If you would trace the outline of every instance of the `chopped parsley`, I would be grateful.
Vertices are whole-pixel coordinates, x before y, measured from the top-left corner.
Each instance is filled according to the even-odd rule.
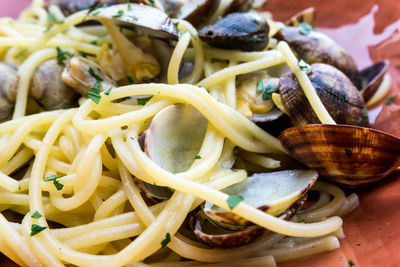
[[[299,24],[300,34],[307,36],[310,32],[314,30],[311,25],[305,22],[303,22]]]
[[[134,141],[135,139],[136,138],[130,137],[130,139]]]
[[[103,94],[108,95],[111,93],[112,87],[111,87]]]
[[[50,12],[49,11],[47,18],[47,22],[50,23],[55,23],[57,20],[54,14]]]
[[[134,83],[134,81],[131,76],[127,75],[129,76],[126,77],[128,82],[132,84]]]
[[[57,179],[61,178],[62,177],[64,176],[59,176],[53,175],[51,176],[50,176],[44,179],[45,183],[46,182],[52,181],[57,190],[63,190],[61,189],[65,186],[64,185],[60,183]]]
[[[271,94],[275,92],[276,92],[276,88],[270,85],[264,86],[263,80],[262,80],[257,83],[256,92],[257,93],[262,93],[262,99],[265,100],[270,100],[271,98]]]
[[[144,106],[147,102],[146,101],[142,99],[138,99],[137,101],[139,105],[140,105]]]
[[[124,12],[125,11],[121,9],[119,10],[118,11],[115,15],[111,16],[114,18],[117,18],[123,16]]]
[[[89,43],[93,45],[98,45],[98,41],[96,40],[94,40]]]
[[[298,62],[298,66],[299,66],[302,71],[303,69],[306,73],[310,73],[311,71],[311,66],[302,59]]]
[[[101,98],[100,91],[101,86],[101,82],[97,81],[96,81],[92,88],[87,92],[86,91],[86,96],[90,99],[97,104],[98,104]]]
[[[178,28],[179,24],[179,22],[175,22],[173,23],[176,28]]]
[[[364,108],[362,111],[362,117],[364,118],[368,118],[368,110]]]
[[[127,17],[130,17],[132,20],[137,21],[139,20],[138,17],[131,15],[129,16]]]
[[[132,11],[132,6],[130,2],[130,0],[127,0],[128,7],[128,11]]]
[[[161,241],[161,246],[164,247],[171,241],[171,238],[170,233],[167,232],[165,236],[165,239]]]
[[[385,101],[386,105],[390,105],[395,99],[395,97],[393,96],[389,96],[391,97],[387,98],[386,103]]]
[[[352,154],[353,153],[351,149],[347,148],[345,148],[345,153],[347,157],[350,157]]]
[[[99,10],[97,9],[109,7],[108,6],[107,4],[103,4],[101,5],[97,5],[93,7],[92,7],[88,10],[87,15],[91,15],[95,16],[99,14]]]
[[[47,228],[48,227],[43,227],[39,225],[35,224],[32,224],[31,229],[30,237],[31,236],[33,236],[41,232]]]
[[[351,267],[355,266],[354,261],[350,259],[349,261],[348,259],[348,266]]]
[[[155,6],[154,0],[149,0],[150,5],[153,7]]]
[[[56,47],[57,55],[57,63],[59,64],[64,63],[62,62],[68,58],[66,56],[72,57],[75,56],[71,53],[67,51],[63,51],[60,47]]]
[[[304,219],[299,222],[300,224],[304,224],[305,223]]]
[[[227,203],[230,209],[231,210],[235,208],[240,202],[244,200],[245,199],[241,196],[239,195],[235,195],[233,196],[229,196],[227,200]]]
[[[92,77],[96,79],[96,81],[102,82],[104,80],[96,74],[92,67],[89,67],[89,73],[90,73]]]
[[[35,211],[31,216],[31,218],[37,219],[43,216],[37,211]]]
[[[342,49],[340,52],[342,55],[346,55],[348,53],[346,51]]]
[[[196,159],[201,159],[201,156],[200,155],[196,155],[195,158]]]
[[[82,57],[87,58],[87,53],[83,51],[80,51],[78,52]]]

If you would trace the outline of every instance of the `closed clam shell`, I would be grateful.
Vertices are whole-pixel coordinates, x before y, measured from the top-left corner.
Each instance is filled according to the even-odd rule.
[[[312,64],[312,71],[309,75],[310,80],[322,102],[336,123],[342,124],[359,125],[362,121],[363,125],[367,125],[367,117],[363,115],[363,110],[365,106],[364,101],[356,87],[352,83],[341,71],[332,66],[325,64]],[[303,125],[313,123],[320,123],[310,104],[293,73],[289,73],[281,76],[278,90],[281,95],[282,101],[287,111],[290,115],[296,125]]]
[[[282,132],[280,139],[282,146],[294,157],[309,168],[317,170],[321,176],[325,177],[330,180],[345,186],[352,187],[360,186],[375,182],[383,178],[395,168],[400,165],[400,139],[382,132],[368,128],[354,126],[340,125],[319,125],[311,125],[292,127]]]
[[[221,227],[209,220],[204,216],[197,215],[196,218],[194,233],[200,240],[208,245],[213,247],[226,248],[231,248],[245,245],[250,243],[267,234],[272,233],[268,229],[255,225],[250,226],[243,230],[239,231],[235,231],[224,228]],[[308,195],[304,195],[303,197],[298,200],[279,217],[284,220],[288,220],[292,218],[306,201]]]
[[[269,26],[265,19],[254,12],[248,12],[246,13],[232,13],[203,28],[199,33],[200,38],[205,42],[212,46],[225,49],[235,49],[245,51],[259,51],[264,49],[267,45],[269,40],[268,36],[269,30]]]
[[[359,73],[357,66],[351,56],[341,46],[328,36],[318,31],[311,31],[307,34],[302,33],[301,27],[286,27],[276,34],[277,39],[286,41],[289,45],[296,53],[298,57],[310,64],[317,63],[323,63],[331,65],[339,69],[348,76],[357,88],[361,88]]]
[[[374,64],[364,69],[359,73],[361,74],[362,88],[363,88],[361,92],[363,98],[366,103],[371,99],[378,89],[383,80],[384,77],[389,67],[389,61],[385,60],[386,61],[381,61]]]

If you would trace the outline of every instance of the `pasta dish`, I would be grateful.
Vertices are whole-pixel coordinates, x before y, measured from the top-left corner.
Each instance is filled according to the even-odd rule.
[[[390,86],[390,77],[383,71],[385,64],[375,65],[366,72],[357,69],[350,55],[333,40],[313,28],[314,9],[307,9],[287,22],[275,22],[271,13],[257,11],[264,1],[35,1],[15,20],[5,17],[0,19],[0,202],[0,251],[20,266],[273,266],[277,263],[336,249],[344,236],[341,217],[359,205],[357,194],[346,195],[339,186],[318,177],[318,173],[296,162],[282,146],[278,138],[282,130],[291,126],[315,123],[334,124],[368,125],[366,106],[381,99]],[[344,156],[350,156],[353,151],[345,151]]]

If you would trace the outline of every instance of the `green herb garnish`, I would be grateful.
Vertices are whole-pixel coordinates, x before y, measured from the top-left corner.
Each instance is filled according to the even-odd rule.
[[[111,87],[103,94],[108,95],[111,93],[112,87]]]
[[[176,28],[178,28],[179,24],[179,22],[175,22],[173,23]]]
[[[98,81],[102,82],[104,80],[96,74],[92,67],[89,67],[89,70],[88,70],[92,77],[96,79],[96,81]]]
[[[196,155],[195,158],[196,159],[201,159],[201,156],[200,155]]]
[[[298,62],[298,66],[299,66],[302,71],[303,69],[306,73],[310,73],[311,71],[311,66],[302,59]]]
[[[342,55],[346,55],[348,53],[346,51],[342,49],[340,52]]]
[[[56,47],[57,55],[57,63],[59,64],[64,63],[62,62],[68,58],[66,56],[72,57],[75,56],[71,53],[66,51],[63,51],[60,47]]]
[[[128,11],[132,11],[132,6],[130,2],[130,0],[127,0],[128,7]]]
[[[111,16],[114,18],[117,18],[123,16],[124,12],[125,11],[121,9],[119,10],[118,11],[115,15]]]
[[[100,91],[101,86],[101,82],[97,81],[96,81],[92,88],[87,92],[86,91],[86,96],[90,99],[97,104],[98,104],[101,98]]]
[[[262,93],[264,91],[263,80],[261,80],[257,83],[256,92],[257,93]]]
[[[154,0],[149,0],[150,5],[153,7],[154,7],[155,3],[154,4]]]
[[[142,99],[138,99],[137,101],[139,105],[140,105],[144,106],[147,102],[146,101]]]
[[[60,178],[64,176],[59,176],[53,175],[51,176],[50,176],[44,179],[45,183],[46,182],[52,181],[57,190],[63,190],[61,189],[65,186],[64,185],[57,181],[59,180],[56,180]]]
[[[31,216],[31,218],[37,219],[43,216],[37,211],[35,211]]]
[[[300,34],[307,36],[310,32],[314,30],[311,26],[311,25],[305,22],[303,22],[299,24]]]
[[[98,41],[96,40],[94,40],[89,43],[93,45],[98,45]]]
[[[20,52],[19,52],[15,55],[15,59],[18,59],[19,58],[28,51],[28,47],[23,48]]]
[[[129,76],[126,77],[128,82],[132,84],[134,83],[134,81],[131,76],[127,75]]]
[[[165,236],[165,239],[161,241],[161,246],[164,247],[171,241],[171,238],[170,233],[167,232]]]
[[[390,105],[395,99],[395,97],[393,96],[389,96],[391,97],[387,98],[386,103],[385,101],[386,105]]]
[[[299,222],[300,224],[304,224],[305,223],[304,219]]]
[[[48,227],[43,227],[39,225],[35,224],[32,224],[31,229],[30,237],[31,236],[33,236],[39,233],[47,228]]]
[[[49,12],[47,17],[47,21],[48,23],[52,23],[56,22],[57,19],[56,18],[54,14],[50,12]]]
[[[353,153],[351,149],[345,148],[345,153],[347,157],[350,157],[352,154]]]
[[[230,209],[231,210],[235,208],[240,202],[244,200],[244,198],[243,197],[239,195],[234,195],[236,196],[229,196],[227,200],[227,203]]]
[[[355,266],[354,262],[352,261],[354,260],[349,259],[351,260],[348,260],[349,267],[351,267]]]
[[[271,94],[275,92],[276,90],[273,86],[269,85],[267,85],[267,86],[264,90],[262,94],[262,99],[265,100],[270,100],[271,98]]]
[[[87,53],[83,51],[80,51],[78,52],[82,57],[87,58]]]

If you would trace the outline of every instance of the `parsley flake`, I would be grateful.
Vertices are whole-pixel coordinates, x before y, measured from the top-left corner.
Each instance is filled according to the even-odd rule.
[[[128,82],[132,84],[134,83],[134,81],[131,76],[128,76],[126,77]]]
[[[340,52],[342,55],[346,55],[348,53],[346,51],[342,49]]]
[[[351,260],[348,260],[349,267],[351,267],[355,266],[354,261],[350,259]]]
[[[46,182],[52,181],[57,190],[63,190],[61,189],[65,186],[64,185],[60,183],[57,179],[61,178],[62,177],[64,176],[59,176],[53,175],[51,176],[50,176],[44,179],[45,183]]]
[[[28,50],[28,47],[23,48],[20,52],[19,52],[15,55],[15,59],[17,59],[24,55]]]
[[[82,57],[87,58],[87,53],[83,51],[80,51],[78,52]]]
[[[196,155],[195,158],[196,159],[201,159],[201,156],[200,155]]]
[[[57,55],[57,63],[59,64],[64,63],[62,62],[68,58],[66,56],[72,57],[75,56],[71,53],[66,51],[63,51],[60,47],[56,47]]]
[[[170,233],[167,232],[165,236],[165,239],[161,241],[161,246],[164,247],[171,241],[171,238]]]
[[[47,228],[48,227],[43,227],[39,225],[35,224],[32,224],[31,229],[30,237],[31,236],[33,236],[41,232]]]
[[[175,22],[173,23],[176,28],[178,28],[179,24],[179,22]]]
[[[49,12],[47,17],[47,21],[48,23],[52,23],[56,22],[57,19],[56,18],[54,14],[50,12]]]
[[[146,101],[142,99],[138,99],[137,101],[139,105],[140,105],[144,106],[147,102]]]
[[[276,90],[273,86],[269,85],[267,85],[267,86],[264,90],[262,94],[262,99],[265,100],[270,100],[271,98],[271,94],[275,92]]]
[[[239,195],[235,195],[233,196],[229,196],[227,200],[227,203],[231,211],[232,210],[240,203],[240,202],[244,200],[245,199],[241,196]]]
[[[108,95],[111,93],[112,87],[111,87],[103,94]]]
[[[307,36],[310,32],[314,30],[311,26],[311,25],[305,22],[303,22],[299,24],[299,30],[300,34]]]
[[[390,105],[395,99],[395,97],[393,96],[389,96],[391,97],[387,98],[386,103],[385,101],[386,105]]]
[[[347,157],[350,157],[352,154],[353,153],[351,149],[347,148],[345,148],[345,153]]]
[[[261,80],[257,83],[256,92],[257,93],[262,93],[264,90],[263,81]]]
[[[305,223],[304,219],[299,222],[300,224],[304,224]]]
[[[89,43],[93,45],[98,45],[98,41],[96,40],[94,40]]]
[[[117,14],[116,14],[111,17],[116,18],[123,16],[124,12],[125,11],[121,9],[119,10],[118,10]]]
[[[96,81],[102,82],[103,80],[101,77],[96,74],[92,67],[89,67],[89,70],[88,70],[92,77],[96,79]]]
[[[43,216],[37,211],[35,211],[31,216],[31,218],[37,219]]]
[[[311,71],[311,66],[302,59],[298,62],[298,66],[299,66],[302,71],[303,69],[306,73],[310,73]]]
[[[100,91],[101,86],[101,82],[97,81],[96,81],[92,88],[87,92],[86,91],[86,96],[90,99],[97,104],[98,104],[101,98]]]
[[[149,0],[151,6],[154,7],[155,5],[154,0]]]
[[[128,7],[128,11],[132,11],[132,6],[130,2],[130,0],[127,0]]]

